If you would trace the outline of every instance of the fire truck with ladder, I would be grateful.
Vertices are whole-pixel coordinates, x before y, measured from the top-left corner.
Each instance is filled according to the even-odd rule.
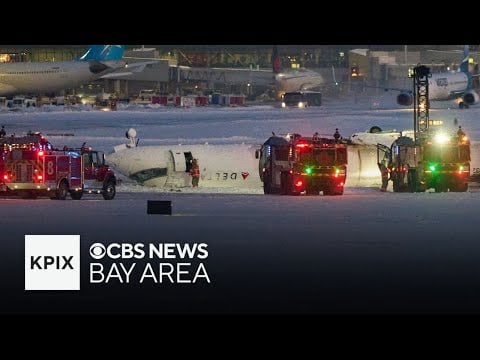
[[[325,195],[343,195],[347,171],[347,146],[341,139],[325,136],[319,136],[317,132],[311,137],[306,137],[295,133],[284,136],[271,136],[256,152],[256,156],[259,160],[259,173],[265,194],[273,194],[296,195],[303,193],[310,195],[319,195],[320,190]]]
[[[83,194],[101,194],[106,201],[115,198],[117,181],[114,173],[109,166],[105,164],[104,152],[93,150],[83,144],[81,148],[70,148],[56,149],[39,133],[30,132],[25,136],[17,137],[13,135],[0,138],[0,195],[12,195],[24,198],[35,198],[39,196],[46,196],[52,199],[65,200],[68,194],[75,200],[81,199]]]
[[[418,66],[413,70],[414,90],[414,137],[401,136],[394,141],[390,148],[380,144],[376,145],[378,149],[377,155],[379,163],[384,160],[388,163],[388,169],[394,192],[420,192],[432,188],[437,192],[465,192],[468,188],[468,181],[470,174],[470,141],[462,129],[452,129],[438,127],[429,117],[428,79],[430,74],[428,66]],[[383,160],[380,159],[383,152]]]

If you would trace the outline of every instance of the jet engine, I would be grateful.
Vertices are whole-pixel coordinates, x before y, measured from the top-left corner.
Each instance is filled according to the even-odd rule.
[[[98,61],[92,60],[90,60],[89,63],[89,68],[90,72],[94,74],[98,74],[108,69],[108,66]]]
[[[412,105],[413,101],[413,97],[412,94],[404,92],[401,92],[397,97],[397,103],[400,105],[404,106],[408,106]]]
[[[463,102],[468,105],[472,105],[478,103],[480,99],[479,95],[478,94],[475,90],[470,90],[464,94],[463,98]]]

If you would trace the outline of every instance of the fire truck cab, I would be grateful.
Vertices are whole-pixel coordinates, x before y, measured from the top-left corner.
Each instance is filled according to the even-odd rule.
[[[82,146],[80,149],[68,149],[65,151],[73,156],[81,156],[82,172],[82,181],[80,186],[70,189],[70,194],[73,200],[77,200],[81,198],[84,193],[91,194],[101,194],[105,200],[112,200],[116,194],[116,185],[117,183],[115,175],[112,169],[105,163],[105,152],[93,150],[89,147]]]
[[[259,158],[259,173],[263,186],[265,194],[274,194],[297,195],[303,193],[311,195],[318,195],[321,190],[324,195],[343,195],[347,169],[347,145],[340,140],[328,137],[320,137],[316,134],[311,137],[304,137],[299,134],[288,134],[284,137],[275,135],[269,138],[256,153],[256,157]]]
[[[116,193],[116,177],[110,167],[106,165],[103,153],[84,146],[78,149],[64,148],[62,150],[56,149],[39,133],[30,133],[26,136],[20,137],[13,136],[0,138],[0,194],[20,196],[24,198],[35,198],[39,196],[46,196],[52,199],[65,200],[68,194],[75,200],[79,200],[84,193],[90,193],[101,194],[106,201],[114,198]]]
[[[434,188],[436,192],[464,192],[468,190],[468,180],[470,176],[470,141],[461,128],[454,130],[448,127],[442,127],[443,122],[431,120],[429,116],[429,97],[430,69],[425,66],[418,66],[413,69],[414,91],[414,137],[401,136],[393,142],[390,149],[384,152],[384,158],[388,159],[388,169],[393,185],[393,192],[416,192]],[[380,152],[380,147],[378,147],[377,157]]]
[[[416,141],[409,137],[403,136],[394,141],[386,156],[388,160],[388,167],[393,185],[393,192],[421,192],[431,188],[435,189],[435,192],[464,192],[468,190],[468,179],[470,175],[470,141],[466,135],[453,133],[446,131],[434,131],[430,130],[420,134]]]

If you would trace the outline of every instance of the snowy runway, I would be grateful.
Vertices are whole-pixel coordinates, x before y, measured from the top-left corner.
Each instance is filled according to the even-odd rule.
[[[478,219],[480,208],[477,189],[464,193],[380,193],[376,187],[346,188],[344,196],[265,196],[260,189],[241,193],[232,189],[183,189],[177,192],[142,187],[124,178],[113,201],[106,201],[96,196],[87,196],[81,201],[40,199],[32,200],[0,198],[1,252],[5,259],[0,263],[1,285],[0,313],[124,313],[147,313],[176,314],[201,313],[424,313],[453,312],[468,313],[480,311],[480,253]],[[162,145],[205,142],[221,144],[243,143],[254,144],[263,142],[272,132],[331,133],[337,126],[344,137],[375,125],[388,129],[406,129],[411,127],[411,112],[403,110],[369,110],[337,105],[304,111],[285,111],[269,107],[222,109],[153,109],[148,111],[86,112],[49,112],[0,114],[0,124],[5,124],[8,133],[22,134],[30,130],[45,133],[74,133],[74,136],[54,136],[49,139],[56,145],[80,146],[85,140],[89,145],[108,152],[116,145],[125,141],[125,130],[133,126],[138,130],[141,144]],[[93,243],[169,243],[208,243],[209,257],[205,261],[212,284],[122,284],[115,282],[100,285],[88,283],[88,250]],[[24,291],[24,238],[26,234],[80,234],[81,260],[81,291]],[[431,113],[449,120],[456,116],[473,141],[480,139],[480,110],[473,107],[468,110],[439,110]],[[172,201],[172,215],[150,215],[146,213],[148,199]]]

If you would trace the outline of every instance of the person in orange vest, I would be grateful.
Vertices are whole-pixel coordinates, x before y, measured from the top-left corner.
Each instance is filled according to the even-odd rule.
[[[190,174],[192,177],[192,187],[198,187],[199,180],[200,176],[200,171],[198,161],[197,159],[193,159],[192,162],[192,166],[190,170]]]

